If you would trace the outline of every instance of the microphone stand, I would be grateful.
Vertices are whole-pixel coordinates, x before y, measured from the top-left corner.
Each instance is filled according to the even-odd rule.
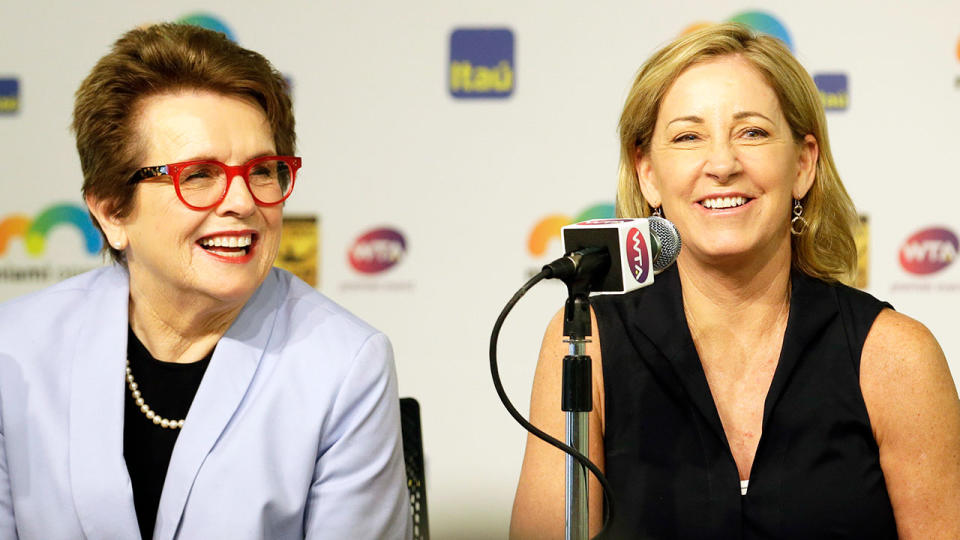
[[[563,334],[568,338],[563,341],[569,344],[569,354],[563,358],[561,409],[566,412],[566,443],[589,458],[589,414],[592,409],[592,360],[585,352],[585,347],[592,332],[591,327],[589,294],[591,286],[589,277],[580,277],[567,281],[568,298],[565,304]],[[565,540],[587,540],[589,532],[588,507],[588,471],[571,456],[566,455],[565,516]]]

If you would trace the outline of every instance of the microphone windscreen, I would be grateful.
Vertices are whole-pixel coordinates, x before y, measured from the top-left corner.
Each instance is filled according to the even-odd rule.
[[[648,220],[651,236],[659,246],[655,250],[655,254],[653,264],[654,273],[658,274],[675,262],[680,252],[682,245],[681,239],[678,231],[673,223],[661,217],[652,216]]]

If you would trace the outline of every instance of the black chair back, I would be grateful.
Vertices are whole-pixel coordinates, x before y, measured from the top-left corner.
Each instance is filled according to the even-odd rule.
[[[401,423],[403,447],[406,469],[407,483],[410,499],[410,506],[413,525],[413,540],[429,540],[423,448],[419,404],[414,398],[400,398]]]

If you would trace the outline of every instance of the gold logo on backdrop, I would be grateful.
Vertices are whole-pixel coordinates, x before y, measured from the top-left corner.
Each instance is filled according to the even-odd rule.
[[[860,214],[859,219],[859,225],[854,232],[854,236],[858,257],[858,263],[857,274],[853,286],[860,289],[865,289],[868,287],[869,275],[869,220],[868,216]]]
[[[319,283],[318,268],[320,247],[319,236],[319,220],[316,216],[294,215],[284,215],[283,220],[282,235],[278,255],[274,265],[292,273],[313,287],[317,287]]]

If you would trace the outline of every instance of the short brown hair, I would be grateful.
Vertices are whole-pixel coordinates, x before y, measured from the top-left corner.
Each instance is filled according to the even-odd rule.
[[[124,217],[131,211],[136,187],[127,185],[127,180],[141,166],[142,144],[134,127],[138,104],[146,97],[185,90],[205,90],[229,96],[251,98],[261,106],[271,127],[278,155],[293,155],[295,147],[295,125],[291,101],[285,80],[262,55],[239,46],[221,33],[190,25],[176,24],[158,24],[129,31],[116,42],[110,52],[99,60],[77,91],[73,117],[73,126],[84,179],[82,194],[108,203],[113,217]],[[114,261],[124,264],[123,253],[109,245],[104,235],[104,244]]]
[[[747,61],[759,72],[777,95],[781,109],[798,144],[810,133],[818,142],[819,154],[814,182],[802,201],[807,226],[801,235],[791,236],[792,266],[808,275],[830,281],[852,281],[857,269],[857,251],[853,234],[858,220],[854,206],[839,177],[830,148],[825,117],[819,93],[811,77],[780,40],[769,36],[755,34],[745,27],[734,22],[710,26],[678,38],[654,54],[641,68],[629,92],[619,123],[621,150],[617,196],[617,214],[622,217],[642,217],[650,214],[651,208],[640,191],[635,164],[638,149],[644,153],[648,152],[660,105],[666,93],[678,76],[692,65],[721,57],[735,55]],[[789,214],[782,219],[790,220]]]

